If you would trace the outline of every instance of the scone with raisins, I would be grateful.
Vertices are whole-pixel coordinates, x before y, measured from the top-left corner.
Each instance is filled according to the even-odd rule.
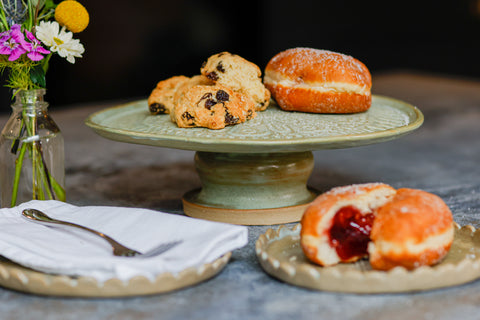
[[[203,75],[196,75],[192,77],[183,82],[177,87],[175,92],[174,95],[174,99],[175,103],[179,101],[182,96],[192,87],[198,85],[214,85],[214,82],[209,79]]]
[[[175,93],[179,87],[191,78],[184,76],[175,76],[158,82],[156,86],[151,93],[147,101],[150,113],[153,114],[161,114],[170,113],[174,106],[175,105],[174,96]]]
[[[202,74],[217,84],[223,85],[236,91],[250,96],[254,100],[256,111],[263,111],[268,107],[270,100],[270,91],[264,85],[262,81],[260,68],[256,65],[237,55],[226,52],[222,52],[209,57],[207,61],[202,65],[201,72]]]
[[[208,86],[210,85],[198,85],[190,88],[180,99],[174,109],[174,119],[179,127],[205,127],[211,129],[221,129],[226,126],[241,123],[253,118],[256,116],[254,101],[249,97],[224,86],[220,85]]]
[[[180,100],[187,91],[194,86],[199,85],[214,85],[214,82],[209,79],[203,75],[196,75],[192,77],[181,83],[176,89],[174,93],[173,98],[174,106],[177,105]],[[170,115],[172,121],[175,122],[175,119],[174,112],[171,112]]]

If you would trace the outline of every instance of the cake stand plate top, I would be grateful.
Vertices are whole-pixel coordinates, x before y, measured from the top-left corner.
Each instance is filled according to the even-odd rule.
[[[197,151],[235,153],[251,153],[296,152],[353,147],[391,140],[417,129],[423,122],[423,115],[419,109],[402,101],[386,97],[374,95],[371,108],[367,112],[352,114],[319,114],[295,112],[287,112],[280,109],[273,102],[267,110],[257,113],[257,117],[244,123],[218,130],[203,128],[180,128],[170,121],[170,115],[153,115],[149,113],[146,99],[103,110],[90,115],[84,122],[100,135],[106,138],[123,142]]]

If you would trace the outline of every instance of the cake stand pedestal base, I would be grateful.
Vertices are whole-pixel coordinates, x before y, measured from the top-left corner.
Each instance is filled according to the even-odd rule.
[[[91,115],[86,119],[85,123],[103,137],[122,142],[196,151],[195,161],[202,184],[202,190],[187,193],[183,199],[185,213],[193,217],[249,225],[267,225],[298,221],[302,215],[305,206],[316,197],[316,193],[309,189],[306,184],[313,168],[313,150],[336,149],[355,147],[387,141],[400,137],[418,128],[423,122],[423,115],[418,108],[399,100],[373,95],[371,109],[362,113],[342,115],[286,112],[277,107],[274,102],[254,119],[246,123],[217,130],[202,128],[187,129],[177,127],[170,119],[169,115],[150,115],[146,99],[103,110]]]
[[[202,183],[202,188],[186,193],[183,198],[183,208],[185,213],[192,217],[235,224],[248,225],[265,225],[280,224],[299,221],[309,203],[316,197],[317,193],[311,189],[307,187],[307,181],[313,169],[314,163],[312,151],[306,152],[276,153],[230,153],[196,152],[195,159],[196,168]]]

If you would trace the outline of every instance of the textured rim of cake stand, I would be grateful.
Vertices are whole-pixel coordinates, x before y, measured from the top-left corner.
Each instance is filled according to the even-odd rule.
[[[100,110],[92,114],[85,120],[86,125],[93,129],[97,134],[108,139],[129,143],[196,151],[235,153],[290,152],[297,152],[328,149],[339,149],[367,145],[392,140],[413,131],[422,125],[424,118],[420,110],[414,106],[396,99],[373,95],[371,108],[364,113],[340,115],[324,114],[312,114],[282,111],[273,103],[267,110],[258,113],[256,118],[241,124],[227,127],[221,130],[212,130],[205,128],[178,128],[170,119],[169,115],[150,115],[146,99]]]
[[[103,110],[90,115],[84,122],[98,134],[109,139],[123,142],[195,151],[200,152],[231,155],[261,153],[278,154],[282,153],[295,154],[311,152],[313,150],[347,148],[367,145],[395,139],[413,131],[422,125],[424,118],[420,110],[414,106],[396,99],[373,95],[372,106],[367,112],[357,114],[339,115],[309,114],[281,111],[274,103],[265,111],[258,113],[257,117],[245,123],[219,130],[211,130],[204,128],[179,128],[170,121],[169,115],[152,116],[148,111],[147,100],[142,100]],[[218,188],[213,192],[207,192],[209,200],[205,202],[205,195],[197,191],[187,193],[183,199],[184,209],[187,215],[205,219],[244,224],[275,224],[299,221],[305,207],[313,198],[313,192],[307,188],[306,182],[311,173],[308,173],[302,187],[303,196],[297,196],[285,203],[265,205],[262,201],[255,203],[263,203],[255,208],[243,208],[239,206],[224,207],[232,199],[237,199],[238,192],[233,192],[230,197],[223,195],[220,199],[221,203],[213,203],[214,196],[223,192]],[[201,177],[203,188],[208,178],[208,172],[205,179]]]

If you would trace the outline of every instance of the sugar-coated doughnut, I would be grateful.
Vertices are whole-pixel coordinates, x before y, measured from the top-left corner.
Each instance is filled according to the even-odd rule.
[[[412,269],[425,265],[432,265],[440,261],[448,252],[452,243],[454,235],[453,219],[451,211],[441,198],[425,191],[403,188],[398,190],[393,199],[378,209],[371,233],[371,241],[368,248],[371,266],[375,269],[388,270],[396,266],[402,266],[408,269]]]
[[[370,108],[372,99],[371,94],[372,81],[370,72],[364,64],[351,56],[330,51],[307,48],[293,48],[279,53],[270,60],[265,69],[264,84],[270,91],[272,96],[283,110],[319,113],[354,113],[366,111]]]
[[[369,258],[372,268],[378,270],[388,270],[398,266],[412,269],[425,265],[433,265],[445,257],[453,241],[454,231],[452,212],[440,197],[424,191],[404,188],[396,190],[390,186],[380,183],[370,183],[334,188],[316,198],[305,211],[301,221],[300,243],[307,258],[313,262],[322,266],[331,266],[340,263],[353,262],[365,257]]]

